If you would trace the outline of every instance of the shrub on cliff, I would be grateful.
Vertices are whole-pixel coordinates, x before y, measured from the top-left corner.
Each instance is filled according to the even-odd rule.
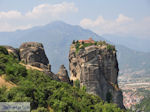
[[[25,77],[27,75],[27,71],[25,67],[19,64],[14,63],[12,64],[8,64],[6,67],[6,71],[5,69],[6,75],[6,79],[11,81],[15,83],[17,83],[20,79],[21,77]]]
[[[107,43],[105,42],[107,41],[95,41],[95,43],[87,43],[83,42],[81,43],[78,41],[73,44],[75,44],[76,52],[77,54],[81,48],[82,49],[83,49],[89,46],[96,45],[97,46],[101,46],[105,45],[108,51],[115,51],[116,49],[114,48],[116,47]]]
[[[37,108],[38,109],[31,111],[34,112],[52,112],[47,110],[49,109],[42,107],[41,107]]]
[[[78,80],[77,79],[74,83],[74,87],[78,88],[79,90],[80,88],[80,81]]]
[[[107,47],[108,51],[115,51],[115,46],[111,45],[108,44]]]
[[[3,54],[8,55],[8,52],[6,48],[2,46],[0,46],[0,54]]]
[[[26,70],[24,66],[20,65],[18,60],[16,60],[16,58],[11,54],[8,55],[8,50],[7,52],[6,48],[2,47],[0,47],[0,75],[5,74],[6,76],[5,75],[6,80],[11,81],[17,83],[20,79],[21,78],[26,76],[27,75]]]

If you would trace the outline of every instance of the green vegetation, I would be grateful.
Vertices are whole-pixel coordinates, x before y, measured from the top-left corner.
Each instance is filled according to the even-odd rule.
[[[140,103],[141,104],[137,104],[135,107],[137,111],[138,110],[145,112],[150,112],[150,91],[149,90],[145,90],[144,88],[139,89],[141,90],[137,90],[144,93],[142,93],[144,97],[143,101],[142,99]]]
[[[140,104],[136,105],[136,110],[139,110],[145,112],[150,112],[150,96],[146,97],[142,100]]]
[[[8,64],[6,67],[6,77],[7,75],[6,80],[9,80],[15,83],[17,83],[20,79],[21,78],[26,76],[27,75],[27,71],[25,67],[19,64],[13,63],[12,64]]]
[[[32,110],[32,112],[49,112],[47,108],[41,107],[37,108],[36,110]],[[51,111],[50,110],[50,112],[51,112]]]
[[[109,104],[110,103],[112,102],[112,96],[110,92],[109,91],[106,95],[106,100]]]
[[[75,40],[74,41],[73,39],[72,44],[75,44]]]
[[[76,52],[77,54],[80,49],[79,46],[80,48],[80,43],[77,41],[75,44]]]
[[[20,65],[18,59],[17,61],[11,53],[9,56],[7,51],[4,47],[0,47],[0,52],[1,50],[0,55],[0,75],[5,74],[6,74],[6,80],[11,81],[15,83],[17,83],[21,78],[26,76],[27,75],[26,71],[27,72],[26,68],[24,66]]]
[[[95,45],[95,43],[85,43],[83,42],[81,43],[77,41],[75,43],[76,52],[77,54],[80,49],[84,49],[86,47],[93,45]]]
[[[8,55],[8,51],[6,50],[7,49],[2,46],[0,46],[0,53],[3,54]]]
[[[107,47],[108,51],[115,51],[115,46],[108,44]]]
[[[106,103],[100,99],[100,97],[91,94],[85,93],[86,89],[85,87],[80,89],[80,85],[79,81],[76,82],[76,86],[72,86],[67,83],[60,82],[53,80],[47,75],[46,75],[42,72],[34,70],[26,70],[25,66],[20,65],[18,61],[12,58],[14,57],[11,56],[4,52],[0,52],[0,62],[1,71],[5,76],[8,81],[11,81],[16,84],[16,86],[12,88],[8,89],[5,87],[1,87],[0,90],[0,102],[30,102],[31,104],[31,108],[32,112],[84,112],[123,112],[121,109],[117,108],[115,104],[112,104]]]
[[[79,89],[80,89],[80,82],[81,81],[77,80],[75,81],[74,82],[74,86]]]
[[[116,51],[115,47],[116,46],[112,45],[109,44],[105,42],[107,41],[95,41],[95,43],[87,43],[81,42],[81,43],[78,41],[74,42],[76,41],[73,41],[72,44],[75,44],[76,52],[77,53],[78,53],[80,49],[84,49],[86,47],[94,45],[98,46],[102,46],[105,45],[108,51]]]

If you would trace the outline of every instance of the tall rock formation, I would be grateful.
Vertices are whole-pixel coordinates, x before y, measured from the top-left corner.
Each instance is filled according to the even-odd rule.
[[[90,93],[95,94],[99,96],[104,100],[109,102],[113,102],[117,104],[119,108],[124,108],[123,101],[122,91],[119,89],[117,80],[118,76],[118,70],[119,72],[118,65],[115,47],[104,42],[86,43],[84,43],[84,40],[82,43],[77,41],[78,42],[73,42],[73,43],[70,48],[69,57],[69,58],[70,80],[74,81],[79,79],[81,87],[82,85],[86,86],[87,92]]]
[[[49,61],[45,53],[45,52],[44,48],[42,44],[37,42],[25,42],[27,43],[23,43],[20,47],[19,50],[19,54],[20,60],[26,64],[27,65],[33,66],[38,68],[42,69],[42,71],[53,79],[56,80],[60,81],[59,77],[54,74],[51,70],[51,64],[50,66]]]
[[[62,82],[65,82],[70,83],[70,81],[67,70],[64,65],[61,65],[58,73],[57,74],[57,75]]]
[[[20,60],[19,51],[19,49],[14,48],[10,46],[2,46],[6,48],[9,54],[13,54],[14,58],[17,58],[15,59]]]
[[[47,68],[47,70],[51,68],[49,64],[49,61],[45,53],[43,45],[41,43],[33,42],[25,42],[27,43],[23,43],[20,47],[19,49],[20,53],[20,57],[21,61],[25,63],[25,64],[29,64],[29,65],[38,67],[46,70]]]

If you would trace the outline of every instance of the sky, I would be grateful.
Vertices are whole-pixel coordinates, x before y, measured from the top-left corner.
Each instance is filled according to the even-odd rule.
[[[38,26],[48,24],[54,21],[60,20],[73,25],[79,25],[84,28],[89,29],[95,32],[100,35],[110,34],[117,35],[131,36],[141,38],[149,38],[150,40],[150,0],[0,0],[0,32],[7,32],[14,31],[20,29],[26,29],[31,28],[35,26]]]

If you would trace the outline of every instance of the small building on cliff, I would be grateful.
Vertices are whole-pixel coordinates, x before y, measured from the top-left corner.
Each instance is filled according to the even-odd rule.
[[[83,42],[86,43],[95,43],[95,42],[91,37],[87,40],[77,40],[81,43]]]

